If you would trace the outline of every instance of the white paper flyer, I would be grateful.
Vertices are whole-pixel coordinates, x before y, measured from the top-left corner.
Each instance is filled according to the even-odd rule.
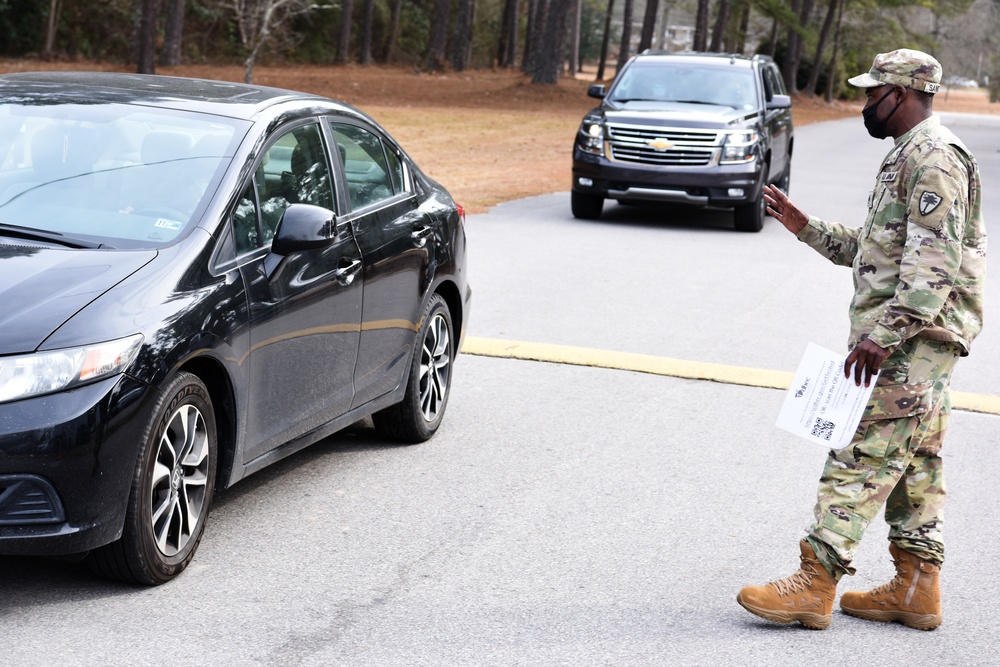
[[[780,428],[810,441],[834,449],[841,449],[849,444],[856,430],[874,388],[877,378],[872,378],[870,386],[856,386],[853,376],[849,379],[844,377],[844,364],[847,356],[839,355],[813,343],[809,343],[788,391],[776,424]]]

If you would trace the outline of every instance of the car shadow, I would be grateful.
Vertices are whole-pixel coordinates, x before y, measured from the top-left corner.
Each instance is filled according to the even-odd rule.
[[[321,460],[327,457],[351,453],[392,449],[404,446],[389,440],[378,434],[373,425],[371,417],[362,420],[261,470],[241,480],[229,489],[218,491],[213,502],[213,509],[219,509],[248,495],[255,493],[258,489],[282,478],[300,469],[313,467]]]
[[[582,223],[625,225],[640,227],[666,229],[671,228],[709,233],[714,232],[735,232],[732,209],[698,207],[681,204],[621,204],[611,200],[607,200],[601,217],[596,220],[577,220]]]
[[[134,594],[150,589],[144,586],[134,586],[104,579],[92,573],[82,560],[82,554],[67,557],[15,556],[0,556],[0,617],[27,607],[102,599]],[[316,465],[324,458],[352,453],[396,448],[403,446],[381,437],[375,429],[369,417],[243,479],[232,488],[217,491],[213,504],[214,511],[252,495],[285,476]],[[279,503],[281,497],[271,496]]]

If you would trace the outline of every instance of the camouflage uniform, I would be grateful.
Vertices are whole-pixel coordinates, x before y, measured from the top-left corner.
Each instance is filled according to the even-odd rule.
[[[872,397],[850,446],[830,452],[821,478],[814,523],[807,538],[822,563],[836,578],[855,571],[851,563],[863,533],[884,502],[891,540],[904,550],[939,564],[945,559],[941,533],[945,492],[940,451],[950,412],[949,387],[951,372],[958,357],[967,355],[972,341],[981,329],[985,272],[986,233],[981,211],[981,186],[976,161],[960,140],[931,116],[897,139],[882,165],[869,200],[869,213],[863,228],[852,229],[812,217],[797,237],[834,263],[853,267],[855,295],[850,307],[850,348],[867,338],[892,352],[883,364]],[[870,73],[852,80],[855,85],[875,86],[890,82],[935,93],[941,67],[931,58],[935,70],[928,71],[927,59],[915,59],[912,71],[901,74],[898,65],[888,74],[880,70],[878,57]]]

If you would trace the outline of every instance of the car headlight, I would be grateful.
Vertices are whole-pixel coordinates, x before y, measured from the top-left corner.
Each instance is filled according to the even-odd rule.
[[[750,130],[733,131],[727,134],[721,158],[720,159],[720,164],[738,164],[752,162],[755,158],[755,148],[759,138],[758,134],[754,131]]]
[[[141,333],[125,338],[88,346],[5,357],[0,357],[0,403],[19,400],[38,395],[60,391],[124,372],[133,360],[143,339]]]
[[[578,134],[577,145],[582,151],[598,155],[604,155],[604,136],[603,126],[598,122],[590,120],[585,120],[581,126]]]

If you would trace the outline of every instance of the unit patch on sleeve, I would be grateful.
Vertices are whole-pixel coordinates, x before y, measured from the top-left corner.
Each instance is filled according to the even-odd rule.
[[[921,195],[919,201],[919,211],[923,216],[927,216],[937,208],[943,200],[941,196],[934,192],[924,191]]]

